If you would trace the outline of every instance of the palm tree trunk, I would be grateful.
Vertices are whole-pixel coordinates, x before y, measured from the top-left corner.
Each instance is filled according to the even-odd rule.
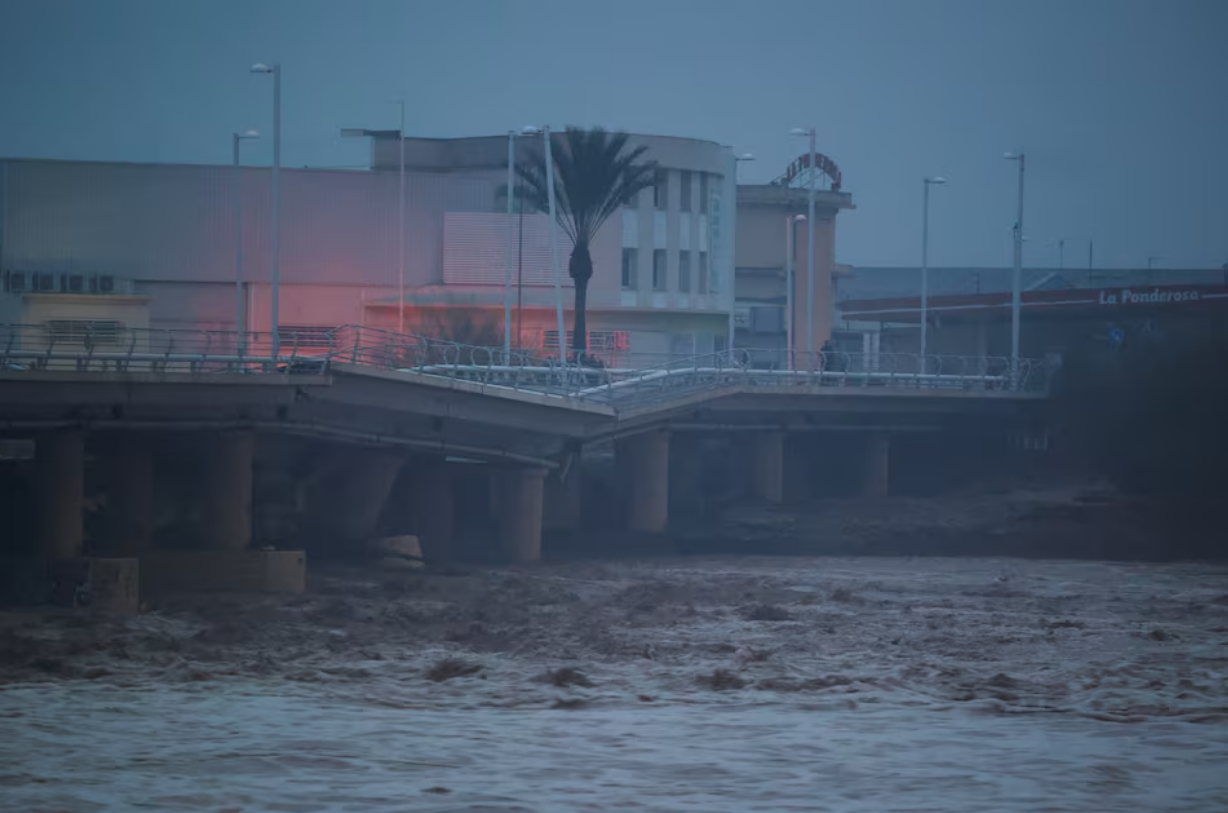
[[[588,279],[584,278],[575,280],[575,303],[574,314],[573,347],[578,361],[582,355],[586,354],[587,348],[587,326],[586,311]]]
[[[587,350],[587,316],[586,312],[587,296],[587,287],[592,275],[592,259],[586,242],[581,241],[575,245],[569,259],[569,275],[574,280],[575,294],[573,337],[573,349],[578,362]]]

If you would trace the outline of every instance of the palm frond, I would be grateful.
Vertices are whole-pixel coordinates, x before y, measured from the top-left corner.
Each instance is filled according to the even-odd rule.
[[[568,126],[564,133],[552,135],[553,180],[556,200],[556,220],[575,246],[588,246],[604,223],[637,193],[653,184],[657,166],[655,162],[642,160],[648,149],[642,146],[627,150],[629,136],[625,133],[611,133],[601,128],[585,129]],[[517,194],[522,196],[528,205],[542,212],[548,212],[548,190],[543,153],[537,150],[526,164],[517,164]]]

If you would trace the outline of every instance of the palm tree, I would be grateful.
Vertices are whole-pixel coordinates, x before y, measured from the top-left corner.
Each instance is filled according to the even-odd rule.
[[[574,349],[577,360],[582,360],[587,350],[586,312],[587,290],[593,271],[590,247],[598,231],[608,218],[640,191],[655,183],[656,162],[640,160],[647,150],[644,146],[627,149],[628,135],[624,133],[611,133],[599,127],[590,129],[567,127],[565,132],[552,143],[557,222],[573,244],[567,270],[575,286]],[[518,192],[529,205],[541,212],[549,212],[544,156],[538,154],[526,164],[517,164]],[[560,354],[566,337],[559,336]]]

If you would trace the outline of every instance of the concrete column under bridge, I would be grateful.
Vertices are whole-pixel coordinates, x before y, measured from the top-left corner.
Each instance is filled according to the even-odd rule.
[[[84,434],[77,429],[47,433],[38,437],[35,443],[35,488],[40,554],[50,559],[70,559],[82,556],[84,536]]]
[[[320,547],[343,552],[364,544],[376,536],[386,504],[406,460],[406,454],[394,450],[371,447],[336,445],[328,450],[323,463],[324,470],[313,491],[312,502],[307,513],[307,526],[311,539]]]
[[[669,499],[669,459],[670,433],[664,430],[655,430],[618,440],[616,447],[616,458],[628,496],[628,526],[630,530],[646,533],[663,533],[667,528]]]
[[[778,431],[755,432],[749,439],[751,491],[754,496],[772,504],[781,504],[784,500],[784,453],[785,433]]]
[[[108,530],[109,550],[116,555],[138,557],[147,552],[151,544],[154,524],[154,458],[151,437],[140,433],[121,433],[108,438],[104,449],[104,464],[109,469],[110,499],[107,510],[110,520]]]
[[[492,481],[498,482],[498,523],[500,546],[505,555],[514,562],[531,562],[541,559],[541,548],[545,469],[507,469],[492,472]]]
[[[425,561],[438,562],[454,558],[455,506],[456,475],[452,468],[441,458],[421,458],[413,461],[403,473],[392,499],[407,505],[409,516],[408,531],[417,536]]]
[[[583,501],[583,477],[578,454],[566,472],[556,471],[547,475],[544,485],[543,527],[548,530],[571,531],[580,527],[582,519]]]
[[[862,495],[866,497],[885,497],[889,495],[890,487],[890,442],[889,435],[884,432],[874,432],[867,435],[864,442],[864,453],[862,465]]]
[[[255,433],[243,431],[218,433],[209,437],[202,448],[201,475],[202,541],[206,549],[218,551],[233,551],[244,550],[250,545],[252,536],[252,494]]]
[[[301,550],[253,550],[253,485],[257,435],[252,430],[218,432],[202,431],[195,434],[178,455],[194,457],[198,464],[194,481],[199,507],[199,547],[195,549],[160,548],[148,550],[140,558],[142,592],[300,592],[305,589],[306,572],[305,555]],[[176,469],[187,468],[192,462],[176,459]]]

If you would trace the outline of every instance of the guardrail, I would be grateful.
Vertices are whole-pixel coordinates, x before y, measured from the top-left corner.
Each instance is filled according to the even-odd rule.
[[[0,325],[0,371],[38,370],[267,373],[322,374],[335,362],[453,379],[622,407],[648,406],[692,393],[734,387],[753,387],[772,391],[822,388],[889,388],[893,390],[1044,391],[1049,384],[1046,363],[1024,358],[1014,370],[1009,358],[889,353],[777,352],[774,364],[758,365],[742,350],[680,358],[646,369],[608,368],[592,360],[564,362],[530,350],[504,350],[360,326],[346,326],[324,333],[281,332],[277,342],[267,333],[79,326],[69,333],[51,325]]]
[[[175,372],[322,372],[330,349],[316,334],[282,333],[276,343],[270,333],[188,329],[126,328],[111,322],[60,323],[54,322],[39,325],[17,324],[0,325],[0,370],[13,371],[61,370],[170,373]]]

